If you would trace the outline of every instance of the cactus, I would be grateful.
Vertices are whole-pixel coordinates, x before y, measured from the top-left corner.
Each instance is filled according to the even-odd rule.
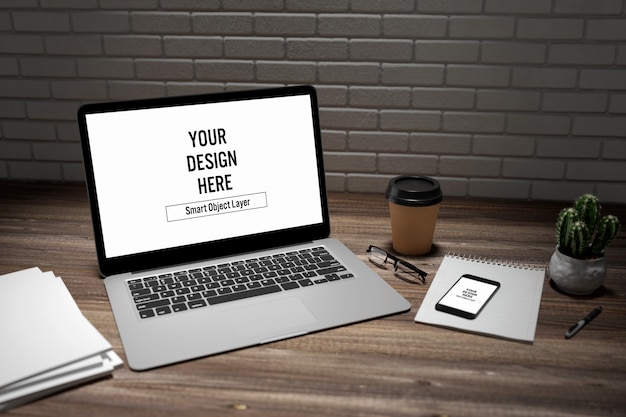
[[[580,220],[586,224],[590,231],[594,230],[598,221],[600,217],[601,206],[597,197],[591,194],[586,194],[581,196],[575,201],[574,206],[580,217]]]
[[[556,225],[556,238],[559,249],[565,254],[578,259],[595,258],[602,257],[606,246],[613,240],[619,231],[620,225],[618,218],[612,215],[601,216],[601,206],[597,197],[590,194],[586,194],[579,197],[574,203],[573,207],[565,208],[558,214]]]
[[[603,255],[604,249],[616,236],[620,228],[620,224],[618,218],[613,215],[605,215],[599,223],[597,231],[591,246],[593,256],[599,257]]]

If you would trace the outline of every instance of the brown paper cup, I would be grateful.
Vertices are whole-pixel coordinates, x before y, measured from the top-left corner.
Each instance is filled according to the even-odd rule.
[[[386,191],[386,197],[389,202],[390,215],[392,231],[392,242],[395,252],[406,255],[422,255],[428,253],[432,246],[435,227],[442,196],[440,185],[436,180],[426,177],[396,177],[390,181]]]

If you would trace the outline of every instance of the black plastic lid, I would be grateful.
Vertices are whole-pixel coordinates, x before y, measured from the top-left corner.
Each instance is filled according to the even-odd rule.
[[[390,179],[385,195],[388,201],[397,204],[407,206],[427,206],[434,205],[441,202],[443,198],[439,182],[434,179],[428,177],[408,176],[401,176]]]

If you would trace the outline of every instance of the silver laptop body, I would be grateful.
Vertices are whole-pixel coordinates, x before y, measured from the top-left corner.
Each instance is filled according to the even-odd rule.
[[[99,268],[118,327],[129,367],[135,370],[143,370],[309,333],[409,310],[410,304],[339,241],[329,237],[330,227],[325,186],[321,138],[315,89],[309,85],[282,88],[84,105],[78,113]]]

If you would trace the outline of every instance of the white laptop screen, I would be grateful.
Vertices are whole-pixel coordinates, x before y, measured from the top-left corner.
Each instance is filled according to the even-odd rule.
[[[183,104],[169,106],[88,113],[85,117],[105,257],[112,258],[287,229],[322,223],[323,214],[311,98],[308,94],[229,101]]]

